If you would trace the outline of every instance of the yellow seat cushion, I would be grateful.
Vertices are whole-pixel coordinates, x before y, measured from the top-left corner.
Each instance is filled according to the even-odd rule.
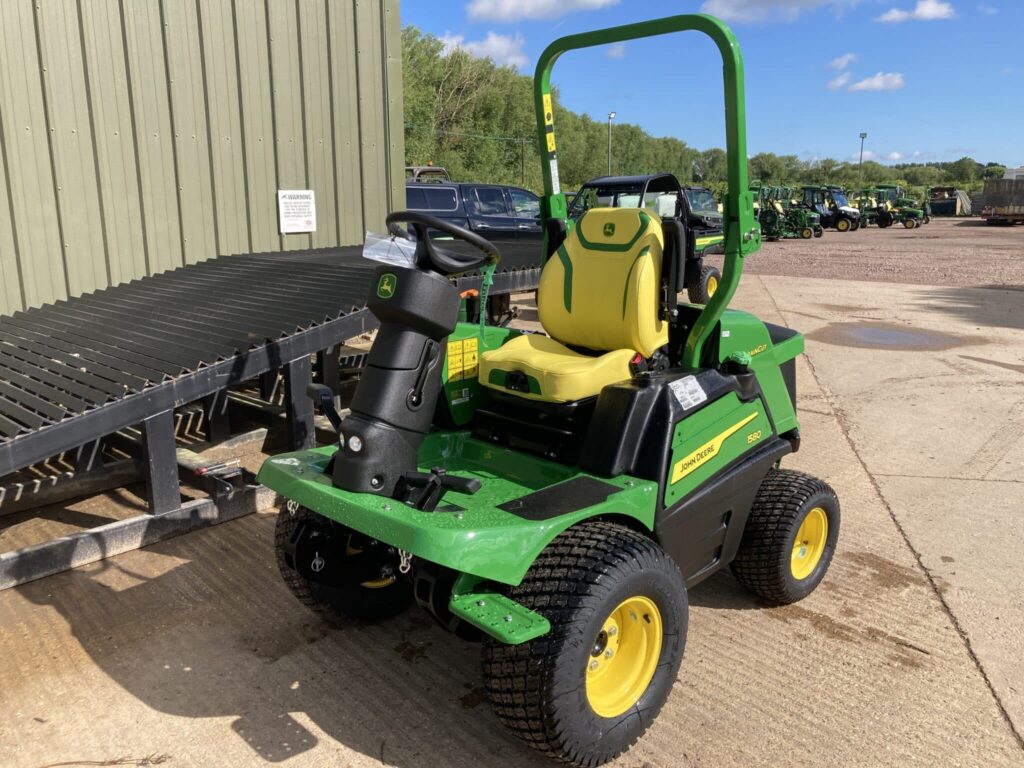
[[[638,353],[647,358],[668,342],[668,325],[660,314],[660,275],[664,240],[660,216],[648,209],[597,208],[589,209],[569,231],[565,240],[544,266],[538,290],[538,316],[549,337],[532,335],[514,338],[498,349],[489,351],[480,358],[480,384],[536,400],[567,402],[597,395],[605,385],[630,379],[629,361]],[[593,355],[577,353],[570,347],[592,351]]]
[[[501,347],[485,353],[479,362],[479,382],[494,389],[506,390],[525,398],[554,402],[569,402],[596,395],[606,385],[630,379],[632,374],[628,365],[636,352],[628,349],[616,350],[594,357],[578,353],[547,336],[528,334],[513,338]],[[526,379],[521,383],[527,391],[507,388],[507,378],[510,373],[521,373]]]

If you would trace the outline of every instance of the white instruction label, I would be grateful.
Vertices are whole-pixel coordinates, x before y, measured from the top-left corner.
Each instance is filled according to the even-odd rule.
[[[691,409],[707,400],[707,395],[694,375],[690,375],[679,379],[669,382],[669,386],[680,405],[685,409]]]

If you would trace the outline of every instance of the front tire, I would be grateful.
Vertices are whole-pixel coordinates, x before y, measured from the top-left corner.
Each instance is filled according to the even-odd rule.
[[[721,279],[721,273],[716,267],[709,265],[704,265],[701,270],[696,284],[688,287],[687,291],[690,302],[696,304],[706,305],[717,289]]]
[[[750,513],[732,569],[737,580],[760,597],[777,604],[789,604],[801,600],[812,592],[824,578],[834,554],[840,528],[840,506],[836,494],[828,484],[817,478],[793,470],[773,469],[766,476],[759,489]]]
[[[333,626],[342,626],[353,621],[378,621],[397,615],[412,602],[412,588],[408,580],[396,573],[390,577],[333,585],[328,585],[306,577],[298,569],[295,559],[299,551],[295,546],[304,526],[316,526],[325,533],[324,541],[332,543],[321,552],[315,548],[315,557],[321,557],[329,569],[339,559],[362,554],[362,548],[371,545],[366,538],[299,505],[292,510],[285,506],[279,511],[275,526],[275,552],[278,569],[287,588],[304,605]],[[380,557],[390,557],[385,548]]]
[[[805,227],[801,230],[800,235],[802,239],[810,239],[813,237],[814,233],[811,227]]]
[[[908,229],[912,229],[917,228],[918,224],[916,220],[912,218],[904,219],[903,224],[904,228]]]
[[[851,228],[851,223],[849,219],[845,218],[840,218],[836,220],[835,228],[840,232],[848,232]]]
[[[607,522],[585,522],[561,534],[538,556],[521,584],[512,590],[512,598],[545,616],[551,623],[550,633],[525,644],[510,646],[491,639],[485,640],[482,657],[485,689],[497,716],[514,735],[549,756],[575,766],[597,766],[615,758],[631,746],[653,722],[672,689],[684,651],[688,614],[686,588],[677,565],[659,546],[638,532]]]

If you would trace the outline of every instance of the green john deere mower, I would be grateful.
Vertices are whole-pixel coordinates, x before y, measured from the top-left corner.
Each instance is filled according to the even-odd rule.
[[[543,51],[534,85],[545,192],[541,208],[548,256],[539,285],[539,317],[546,334],[459,322],[459,294],[449,276],[482,269],[482,294],[500,255],[491,243],[470,231],[416,212],[393,212],[387,220],[397,239],[413,229],[409,262],[377,267],[367,303],[381,325],[346,418],[340,419],[326,386],[310,392],[338,431],[335,444],[272,457],[263,465],[259,479],[286,499],[276,529],[277,558],[284,580],[299,600],[332,621],[384,619],[415,601],[456,636],[481,641],[485,689],[499,719],[532,747],[574,766],[598,766],[626,750],[652,723],[672,690],[682,660],[688,624],[687,590],[725,567],[762,600],[779,605],[805,598],[825,577],[841,525],[838,499],[826,482],[779,465],[801,443],[796,413],[795,359],[804,347],[800,334],[729,308],[746,257],[761,246],[748,186],[742,59],[733,33],[712,17],[693,14],[564,37]],[[705,306],[680,302],[689,242],[685,221],[640,208],[592,208],[572,223],[559,185],[550,78],[555,59],[570,50],[689,30],[705,33],[723,56],[729,190],[724,206],[725,256],[720,286]],[[427,235],[437,229],[477,248],[476,256],[444,251]]]

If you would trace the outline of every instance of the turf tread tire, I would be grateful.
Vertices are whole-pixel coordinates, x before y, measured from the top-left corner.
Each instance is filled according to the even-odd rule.
[[[486,694],[496,715],[509,731],[542,754],[570,765],[588,767],[603,764],[630,748],[655,719],[674,683],[683,654],[687,623],[686,589],[677,565],[658,545],[637,531],[609,522],[584,522],[560,534],[537,558],[520,585],[512,590],[510,597],[545,616],[552,623],[549,634],[521,645],[506,645],[494,640],[484,640],[482,663]],[[606,727],[600,740],[580,738],[580,725],[599,720],[585,704],[578,705],[578,685],[572,689],[572,673],[564,662],[568,655],[588,652],[594,640],[586,634],[587,619],[604,609],[601,602],[616,592],[616,574],[655,574],[673,589],[677,598],[674,621],[659,605],[666,633],[657,672],[636,707],[624,713],[616,727]]]
[[[695,304],[706,305],[711,297],[708,291],[708,282],[713,276],[720,284],[721,280],[721,272],[715,267],[711,265],[705,265],[702,268],[695,284],[690,285],[687,289],[688,297],[691,303]]]
[[[763,480],[755,498],[736,556],[731,566],[734,576],[747,588],[767,601],[781,605],[794,603],[806,597],[824,577],[833,556],[839,533],[840,513],[839,501],[834,491],[824,480],[789,469],[772,469]],[[829,524],[826,546],[817,567],[807,578],[797,582],[790,573],[790,556],[797,529],[807,511],[816,505],[825,509]]]
[[[411,586],[401,581],[382,590],[369,590],[356,586],[360,591],[366,594],[352,596],[348,599],[339,599],[338,591],[331,589],[306,578],[287,563],[285,549],[298,525],[303,522],[320,520],[321,516],[300,505],[293,515],[285,506],[280,509],[275,524],[274,544],[275,556],[279,572],[287,588],[296,599],[319,616],[327,623],[335,627],[349,625],[356,621],[380,621],[398,614],[412,602]]]

